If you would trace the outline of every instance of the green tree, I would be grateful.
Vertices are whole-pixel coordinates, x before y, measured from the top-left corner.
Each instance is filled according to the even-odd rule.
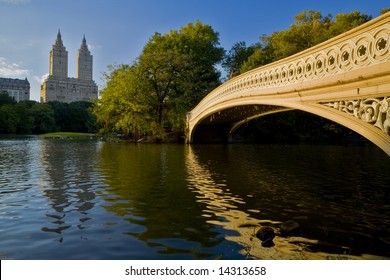
[[[20,120],[17,127],[17,133],[22,134],[31,134],[34,130],[34,119],[32,115],[31,114],[31,107],[37,102],[33,101],[22,101],[13,106],[15,111],[18,115],[20,119]]]
[[[101,92],[101,98],[95,100],[95,104],[92,108],[92,112],[96,116],[97,122],[101,127],[101,132],[106,132],[115,131],[124,133],[126,138],[132,138],[136,140],[147,134],[151,133],[150,129],[154,120],[150,115],[151,107],[148,101],[147,103],[148,96],[144,94],[143,87],[143,77],[138,76],[135,66],[124,65],[120,65],[115,67],[109,66],[109,73],[105,73],[106,85]]]
[[[162,127],[164,119],[164,114],[167,104],[167,100],[173,98],[177,92],[175,91],[175,87],[183,76],[184,68],[186,64],[187,56],[176,54],[171,50],[158,50],[157,47],[151,51],[146,51],[141,55],[137,69],[138,72],[143,79],[146,85],[145,92],[151,105],[154,109],[158,124]]]
[[[52,107],[54,113],[55,125],[55,131],[80,132],[88,132],[92,133],[97,132],[98,129],[95,116],[91,113],[91,107],[93,103],[85,101],[80,101],[69,103],[65,103],[56,101],[47,103]]]
[[[241,74],[248,71],[267,64],[272,62],[273,60],[273,54],[270,48],[271,47],[265,47],[261,48],[256,48],[253,53],[243,64],[239,71],[240,73]]]
[[[244,41],[240,41],[236,43],[235,43],[225,57],[223,62],[222,65],[224,68],[229,74],[229,78],[231,78],[239,74],[241,69],[243,65],[248,59],[251,56],[257,51],[261,51],[261,46],[258,44],[247,47],[245,42]]]
[[[382,15],[390,11],[390,7],[388,8],[384,8],[380,10],[381,15]]]
[[[15,104],[16,102],[11,96],[10,97],[6,91],[2,91],[1,93],[0,91],[0,106],[6,104]]]
[[[106,87],[101,91],[102,98],[96,101],[93,111],[103,131],[121,131],[127,136],[137,138],[147,136],[156,140],[162,139],[166,136],[166,132],[178,131],[183,133],[185,114],[199,102],[210,91],[220,84],[220,74],[215,65],[222,60],[225,51],[219,47],[219,35],[209,26],[198,21],[194,24],[190,23],[178,30],[173,30],[167,34],[155,33],[147,43],[137,61],[130,65],[121,65],[117,67],[109,67],[109,73],[104,74],[107,81]]]
[[[69,104],[67,103],[55,101],[51,101],[51,102],[46,103],[51,106],[52,109],[54,114],[55,126],[55,131],[72,132],[71,127],[72,120],[69,111]]]
[[[151,38],[144,48],[139,60],[137,67],[141,75],[146,78],[147,91],[149,89],[148,95],[154,99],[153,106],[156,112],[158,124],[163,127],[168,129],[177,128],[183,128],[185,113],[193,107],[207,94],[213,89],[220,84],[220,73],[216,69],[216,64],[222,61],[224,50],[219,47],[219,34],[209,26],[198,21],[194,24],[190,23],[178,30],[172,30],[170,33],[162,35],[157,33]]]
[[[34,132],[37,133],[46,133],[53,132],[55,129],[55,124],[54,113],[52,107],[48,104],[35,103],[31,108],[31,115],[34,119]]]
[[[274,53],[274,60],[278,60],[287,57],[324,41],[329,38],[327,29],[328,30],[331,23],[331,16],[323,17],[321,13],[310,10],[309,11],[303,12],[294,17],[294,22],[289,29],[277,32],[275,32],[266,39]]]
[[[14,105],[9,104],[5,104],[0,107],[0,132],[3,133],[15,133],[17,132],[17,128],[20,121],[20,117],[14,109]]]
[[[96,132],[96,125],[93,124],[96,123],[96,119],[90,110],[92,103],[85,101],[76,101],[78,102],[73,102],[69,104],[69,113],[71,122],[69,125],[69,131],[74,132]]]
[[[178,31],[171,32],[173,38],[178,38],[172,42],[178,46],[177,49],[178,54],[183,54],[189,58],[189,64],[184,69],[184,79],[179,80],[178,85],[175,90],[178,95],[182,95],[184,99],[178,99],[179,103],[185,106],[184,109],[187,111],[193,108],[206,95],[220,84],[220,73],[215,66],[222,61],[225,53],[223,48],[219,47],[219,33],[214,31],[211,26],[198,21],[194,24],[190,23]],[[183,114],[185,112],[177,112]]]
[[[333,37],[345,32],[358,26],[372,19],[372,17],[365,14],[361,14],[358,10],[354,12],[346,14],[339,14],[335,16],[335,19],[332,25],[330,26],[329,31],[329,38]]]

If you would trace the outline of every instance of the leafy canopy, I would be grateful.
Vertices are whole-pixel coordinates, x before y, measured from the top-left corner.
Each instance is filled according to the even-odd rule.
[[[173,30],[166,34],[155,33],[146,44],[137,60],[131,65],[122,65],[115,67],[109,67],[109,72],[104,75],[107,81],[106,87],[101,91],[102,98],[95,102],[94,112],[104,131],[120,131],[127,137],[137,139],[147,137],[157,140],[165,139],[167,132],[178,131],[183,133],[185,114],[194,106],[209,92],[220,84],[220,74],[215,65],[222,60],[224,53],[223,48],[219,47],[219,34],[209,26],[198,21],[194,24],[190,23],[178,30]]]

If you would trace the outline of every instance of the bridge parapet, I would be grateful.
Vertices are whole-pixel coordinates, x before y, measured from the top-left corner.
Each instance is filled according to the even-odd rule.
[[[192,111],[187,114],[187,129],[186,142],[191,143],[194,138],[194,131],[201,127],[201,137],[209,135],[221,138],[223,133],[232,134],[238,126],[249,120],[266,114],[289,110],[302,110],[331,120],[347,127],[362,135],[377,145],[390,156],[390,12],[389,12],[356,28],[313,47],[289,57],[244,73],[226,82],[207,95]]]
[[[385,61],[390,61],[390,13],[386,14],[356,28],[311,48],[292,56],[250,71],[228,81],[213,91],[200,102],[191,112],[188,116],[189,120],[201,113],[204,109],[222,101],[239,96],[245,95],[245,92],[256,90],[265,90],[261,94],[275,94],[275,88],[278,93],[283,93],[283,86],[295,85],[346,73],[379,64]]]

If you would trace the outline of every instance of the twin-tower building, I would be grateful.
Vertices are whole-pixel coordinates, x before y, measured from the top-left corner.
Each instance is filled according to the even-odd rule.
[[[72,78],[68,77],[68,53],[62,41],[60,31],[58,31],[57,37],[55,42],[52,46],[52,50],[50,52],[49,76],[44,81],[41,86],[40,94],[41,102],[59,101],[68,103],[78,101],[90,101],[98,97],[98,88],[96,84],[93,80],[93,57],[88,49],[84,35],[82,42],[77,54],[76,61],[76,78]]]

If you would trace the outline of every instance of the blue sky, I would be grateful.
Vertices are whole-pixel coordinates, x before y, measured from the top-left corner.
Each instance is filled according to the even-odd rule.
[[[348,13],[356,10],[374,17],[379,16],[380,9],[390,7],[390,1],[332,0],[292,0],[266,1],[244,0],[238,1],[226,0],[79,0],[0,0],[0,77],[28,78],[31,86],[31,99],[39,100],[40,83],[49,71],[49,52],[60,28],[63,42],[68,52],[69,76],[75,77],[75,65],[76,55],[84,34],[94,59],[94,78],[100,89],[104,84],[102,74],[110,64],[130,63],[138,57],[149,38],[156,32],[165,33],[199,19],[203,23],[211,25],[219,34],[221,46],[228,51],[235,42],[244,41],[249,45],[258,42],[260,36],[288,28],[293,22],[293,17],[303,11],[310,10],[320,11],[324,15],[331,14]]]

